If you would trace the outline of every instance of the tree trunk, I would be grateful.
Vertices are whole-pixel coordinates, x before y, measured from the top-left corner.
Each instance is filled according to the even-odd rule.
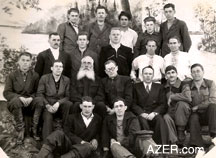
[[[125,11],[126,11],[131,14],[130,6],[129,1],[130,0],[121,0],[122,10]]]

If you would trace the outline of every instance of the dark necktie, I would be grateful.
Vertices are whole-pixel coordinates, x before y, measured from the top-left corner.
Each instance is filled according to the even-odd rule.
[[[146,88],[147,93],[151,92],[150,91],[149,86],[147,83]]]

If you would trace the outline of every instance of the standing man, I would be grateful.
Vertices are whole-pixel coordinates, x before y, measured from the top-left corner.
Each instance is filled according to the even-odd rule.
[[[167,19],[168,20],[163,23],[162,23],[160,27],[160,31],[162,38],[162,57],[163,57],[170,52],[170,50],[167,44],[170,37],[175,36],[177,36],[180,40],[181,45],[180,50],[184,52],[188,52],[190,48],[192,43],[191,40],[186,23],[176,18],[175,17],[175,5],[171,3],[169,3],[165,5],[163,9],[164,9],[164,13]]]
[[[108,153],[110,149],[112,154],[115,158],[127,157],[134,158],[136,157],[132,154],[134,152],[135,142],[135,132],[139,131],[140,127],[139,122],[135,115],[131,112],[126,112],[127,107],[125,104],[125,100],[119,97],[118,97],[114,100],[113,107],[114,112],[113,114],[106,117],[103,124],[102,133],[102,141],[103,149],[104,153],[103,158],[108,158]]]
[[[39,75],[32,70],[30,70],[31,65],[32,61],[32,56],[29,52],[24,52],[19,55],[18,62],[18,68],[15,72],[10,73],[6,80],[5,87],[3,93],[4,97],[7,99],[8,105],[8,110],[14,115],[15,123],[16,121],[15,128],[18,133],[17,144],[22,144],[24,139],[25,124],[23,119],[23,115],[32,115],[33,111],[31,110],[35,107],[34,102],[35,95],[37,88],[39,79]],[[34,125],[34,120],[35,118],[33,116],[33,127]]]
[[[141,128],[141,129],[146,130],[153,130],[154,132],[153,137],[154,141],[158,144],[166,144],[167,142],[167,128],[164,120],[162,116],[166,111],[167,108],[166,103],[165,92],[163,86],[160,84],[152,82],[154,74],[154,69],[150,66],[146,66],[148,67],[144,67],[142,71],[143,75],[143,82],[137,83],[134,86],[133,101],[132,110],[137,116],[140,122]]]
[[[160,56],[155,54],[156,48],[157,50],[157,44],[155,40],[149,39],[146,43],[146,47],[147,53],[139,56],[134,59],[132,63],[132,68],[131,73],[130,75],[132,80],[136,82],[137,81],[143,81],[142,69],[145,67],[150,65],[151,66],[154,68],[154,73],[153,82],[158,82],[160,83],[162,78],[162,74],[164,74],[164,59]],[[138,75],[137,73],[138,71]]]
[[[90,96],[95,104],[95,98],[97,95],[100,85],[100,79],[96,74],[94,70],[94,60],[89,56],[84,56],[81,61],[81,65],[79,71],[78,71],[76,80],[73,82],[71,82],[70,93],[70,100],[74,103],[73,106],[73,112],[79,112],[80,110],[79,106],[82,100],[82,97],[86,96]],[[94,108],[97,109],[97,108],[98,107]]]
[[[57,29],[57,31],[60,36],[61,41],[60,44],[60,51],[63,51],[69,54],[73,53],[73,49],[77,46],[77,36],[79,32],[80,29],[78,25],[79,23],[79,10],[76,8],[72,8],[67,11],[67,15],[68,21],[59,25]]]
[[[88,24],[90,25],[85,26],[84,30],[85,30],[88,32],[89,36],[89,48],[95,52],[99,55],[100,51],[101,51],[101,47],[105,46],[109,44],[109,36],[111,28],[111,25],[106,22],[107,12],[108,14],[107,8],[104,8],[106,7],[100,5],[100,6],[97,7],[95,13],[96,21],[92,23]]]
[[[189,84],[192,96],[192,113],[189,120],[190,134],[190,145],[195,146],[204,146],[201,134],[201,128],[200,124],[203,124],[208,125],[209,129],[210,136],[215,139],[216,135],[216,87],[214,81],[203,78],[204,74],[204,69],[202,65],[200,64],[193,64],[191,67],[191,74],[193,78],[193,80],[189,82]]]
[[[169,38],[169,42],[168,45],[171,51],[171,52],[164,57],[165,64],[165,68],[166,67],[170,65],[171,65],[175,66],[178,72],[178,78],[182,81],[186,79],[190,78],[190,68],[191,64],[190,61],[190,57],[188,53],[180,51],[180,48],[181,44],[179,38],[176,36]]]
[[[53,131],[53,119],[57,117],[61,118],[63,123],[64,123],[66,118],[67,118],[68,114],[71,104],[72,103],[68,101],[69,99],[69,90],[70,82],[69,78],[63,75],[62,76],[63,68],[63,63],[59,60],[55,60],[51,68],[52,72],[53,73],[47,74],[41,77],[37,91],[37,106],[35,111],[37,112],[38,120],[37,118],[36,123],[37,125],[42,111],[43,109],[43,131],[42,129],[43,140],[45,140],[48,135]]]
[[[71,77],[74,81],[76,79],[77,73],[78,72],[81,65],[81,61],[83,57],[88,56],[89,56],[94,60],[94,64],[95,72],[98,72],[98,54],[97,54],[91,50],[87,47],[89,42],[88,38],[88,34],[85,32],[80,32],[78,35],[77,44],[78,46],[72,51],[74,52],[70,54],[71,68]]]
[[[160,55],[161,49],[161,34],[155,31],[155,27],[156,19],[153,17],[146,17],[144,20],[144,22],[146,30],[144,33],[140,34],[139,33],[138,39],[135,46],[135,54],[134,56],[136,57],[140,55],[146,54],[147,52],[147,51],[146,47],[147,43],[150,39],[156,41],[157,45],[157,49],[155,50],[155,54],[158,55]]]
[[[100,117],[96,114],[93,114],[94,105],[92,100],[91,97],[86,96],[82,98],[82,103],[81,101],[80,107],[82,111],[79,113],[73,114],[68,117],[63,130],[64,131],[60,130],[55,131],[48,136],[45,142],[37,156],[37,158],[49,158],[53,157],[53,154],[56,150],[60,154],[62,158],[87,158],[91,157],[93,153],[98,147],[98,140],[100,132],[102,121]]]
[[[120,23],[121,33],[121,37],[122,35],[120,43],[125,46],[129,47],[133,50],[134,45],[135,46],[137,39],[138,35],[135,31],[130,28],[129,27],[132,17],[130,13],[123,11],[122,11],[118,17]]]
[[[165,72],[165,76],[167,80],[167,82],[164,86],[167,100],[168,108],[167,114],[164,115],[164,119],[167,124],[169,133],[169,143],[173,144],[178,143],[179,145],[183,143],[186,137],[185,134],[185,128],[188,122],[189,117],[191,112],[190,104],[192,99],[191,98],[191,92],[189,86],[185,83],[180,80],[177,76],[178,76],[177,69],[173,66],[171,65],[166,67]],[[176,129],[177,126],[177,131]]]
[[[49,34],[49,39],[48,41],[50,45],[50,48],[44,51],[39,53],[37,57],[37,61],[35,66],[35,70],[39,75],[40,77],[45,74],[51,73],[52,72],[51,69],[52,66],[54,61],[56,60],[60,60],[62,61],[64,65],[64,69],[63,74],[66,76],[70,77],[70,66],[69,57],[66,53],[59,50],[60,40],[60,36],[55,32]]]
[[[108,60],[113,60],[117,63],[118,69],[118,74],[121,75],[129,76],[130,74],[131,69],[131,65],[133,58],[132,49],[123,45],[120,43],[121,37],[121,33],[120,28],[116,27],[113,27],[111,30],[109,37],[110,39],[110,44],[104,47],[102,47],[99,59],[99,76],[101,77],[105,77],[106,75],[104,69],[105,71],[104,63]]]
[[[105,71],[108,77],[103,78],[98,92],[97,101],[98,104],[96,105],[100,106],[101,110],[100,108],[99,110],[103,116],[107,115],[107,112],[110,115],[114,114],[115,110],[114,111],[113,105],[115,98],[118,97],[124,98],[125,102],[125,104],[129,109],[132,103],[132,85],[130,77],[126,76],[118,75],[118,67],[115,61],[111,60],[107,60],[109,61],[105,62]]]

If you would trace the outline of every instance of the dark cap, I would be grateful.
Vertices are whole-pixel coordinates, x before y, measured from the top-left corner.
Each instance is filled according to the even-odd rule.
[[[174,70],[177,74],[177,70],[175,66],[171,65],[170,65],[166,67],[165,72],[166,73],[171,70]]]

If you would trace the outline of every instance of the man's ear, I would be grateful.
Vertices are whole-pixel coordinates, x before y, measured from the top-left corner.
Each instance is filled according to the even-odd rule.
[[[52,72],[53,70],[53,66],[49,69],[51,69]]]
[[[126,105],[125,107],[125,111],[126,111],[128,107]]]
[[[83,106],[83,105],[82,102],[79,106],[81,110]]]

